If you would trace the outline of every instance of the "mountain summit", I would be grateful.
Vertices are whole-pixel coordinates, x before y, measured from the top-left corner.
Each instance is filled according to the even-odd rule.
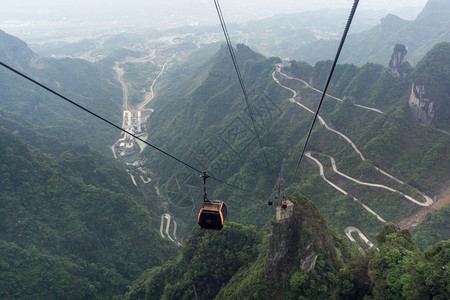
[[[0,57],[4,63],[9,64],[13,66],[23,66],[28,64],[33,59],[38,56],[27,46],[27,44],[18,38],[8,34],[0,29]]]

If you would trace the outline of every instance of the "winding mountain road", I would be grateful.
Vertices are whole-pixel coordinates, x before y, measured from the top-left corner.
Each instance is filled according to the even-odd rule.
[[[137,186],[137,184],[134,176],[130,173],[127,174],[129,174],[131,178],[133,183],[134,183],[135,186]]]
[[[151,182],[151,178],[148,178],[148,176],[146,181],[142,175],[140,175],[141,180],[142,178],[143,183],[150,183]]]
[[[362,153],[352,140],[345,135],[338,131],[329,127],[323,118],[319,114],[318,117],[320,124],[324,126],[328,130],[338,135],[343,138],[346,142],[350,144],[353,149],[357,152],[360,157],[362,161],[365,161],[366,159]],[[294,95],[289,101],[300,106],[304,109],[313,114],[316,113],[310,109],[296,100],[296,98],[299,98],[298,93],[294,90],[282,84],[275,76],[276,71],[272,72],[272,77],[277,84],[282,87],[291,91]],[[432,206],[433,200],[427,195],[423,193],[421,194],[425,200],[425,202],[418,201],[410,196],[401,193],[405,198],[414,203],[420,206]],[[392,179],[393,179],[402,184],[406,184],[400,180],[383,170],[375,166],[373,167],[384,175]],[[362,107],[366,109],[371,110],[373,109]],[[276,69],[279,69],[278,65]],[[295,78],[289,77],[291,79]]]
[[[332,166],[334,172],[346,178],[351,180],[356,183],[363,185],[374,187],[381,188],[394,192],[398,193],[405,197],[408,200],[420,206],[430,206],[433,202],[433,200],[429,197],[425,195],[424,196],[426,200],[426,202],[425,203],[417,200],[412,197],[392,188],[384,185],[372,183],[362,182],[341,172],[337,169],[335,160],[333,157],[329,156]]]
[[[370,247],[374,247],[373,243],[371,243],[369,239],[357,228],[353,226],[349,226],[344,229],[345,233],[349,239],[350,241],[355,242],[357,241],[352,237],[351,233],[356,232],[363,241]],[[377,247],[376,249],[378,249]]]
[[[350,144],[354,150],[358,153],[362,160],[366,160],[364,156],[355,144],[346,136],[340,132],[329,127],[323,118],[319,115],[318,116],[318,117],[320,124],[324,126],[326,129],[339,135],[340,136]],[[312,114],[315,114],[315,112],[296,100],[294,99],[298,98],[298,93],[294,90],[280,83],[280,82],[275,76],[275,70],[272,74],[272,78],[274,79],[276,83],[282,87],[291,91],[294,95],[293,97],[289,99],[290,102],[295,104],[301,107],[306,110]]]
[[[141,103],[137,106],[137,110],[142,110],[150,101],[154,99],[155,95],[154,94],[154,86],[156,82],[159,78],[164,72],[168,64],[169,63],[170,63],[177,54],[176,52],[163,66],[160,72],[157,76],[153,81],[150,87],[150,91],[147,95],[145,101]]]
[[[168,239],[173,242],[179,246],[184,246],[177,240],[176,235],[177,227],[177,223],[174,219],[173,221],[173,225],[174,223],[172,234],[173,238],[171,237],[169,233],[171,221],[171,215],[167,213],[166,213],[161,216],[160,233],[162,238],[164,238],[167,236]],[[165,231],[164,228],[164,220],[167,220],[165,228]],[[163,232],[165,232],[165,236],[164,234]]]
[[[175,242],[170,235],[169,232],[171,218],[170,214],[166,213],[161,216],[160,233],[163,238],[167,237],[166,236],[173,242]],[[168,220],[167,221],[165,229],[166,237],[163,233],[164,224],[164,220]]]
[[[371,183],[360,181],[337,170],[335,159],[330,156],[332,167],[334,172],[356,183],[363,185],[386,189],[392,192],[400,193],[402,195],[408,200],[419,206],[428,207],[433,204],[433,200],[428,196],[423,193],[421,193],[426,202],[419,201],[410,196],[384,185]],[[278,73],[285,78],[302,82],[307,87],[317,92],[322,93],[324,92],[313,87],[303,80],[295,78],[281,72],[281,68],[278,64],[275,71],[272,74],[272,78],[279,86],[292,92],[294,96],[288,100],[301,107],[310,113],[316,113],[300,102],[301,96],[293,89],[284,85],[276,78],[275,74]],[[351,145],[351,146],[360,157],[362,161],[367,160],[362,153],[350,138],[338,131],[329,127],[321,116],[318,115],[319,122],[328,130],[338,135]],[[324,168],[320,161],[312,156],[311,152],[307,151],[305,155],[316,163],[319,167],[319,172],[324,181],[343,194],[348,195],[346,191],[326,178],[324,174]],[[351,234],[356,231],[360,238],[371,247],[374,246],[360,230],[353,226],[348,226],[345,230],[346,235],[351,241],[355,241]],[[354,197],[353,197],[355,201],[359,201],[365,210],[376,216],[378,220],[384,223],[387,222],[385,220],[366,205]],[[404,185],[405,183],[388,173],[378,167],[374,166],[375,169],[384,175]],[[381,114],[385,113],[382,111],[377,109],[356,104],[352,104],[363,109],[372,111]],[[335,100],[341,102],[344,100],[328,94],[326,95]]]
[[[334,188],[340,192],[345,195],[346,195],[350,194],[336,184],[335,184],[325,177],[324,170],[323,166],[320,161],[312,156],[310,151],[306,151],[308,152],[305,152],[305,156],[309,158],[315,162],[319,167],[319,172],[321,176],[324,180],[326,182]],[[379,220],[384,223],[386,223],[386,221],[380,216],[376,213],[370,208],[359,200],[357,198],[353,197],[354,200],[360,202],[365,209],[370,213],[376,216],[378,220]]]
[[[324,92],[314,87],[313,87],[305,81],[304,80],[293,77],[290,76],[282,72],[281,73],[281,69],[278,65],[277,68],[276,72],[288,79],[294,80],[302,82],[306,86],[311,89],[321,94]],[[373,111],[378,113],[383,114],[384,112],[378,109],[361,105],[353,103],[352,102],[353,105],[364,109]],[[343,99],[333,96],[327,93],[325,95],[337,101],[341,102],[345,101]]]

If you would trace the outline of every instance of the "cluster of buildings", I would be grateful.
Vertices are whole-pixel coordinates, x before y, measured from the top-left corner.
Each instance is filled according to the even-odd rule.
[[[122,128],[134,135],[138,136],[146,134],[146,128],[145,124],[152,110],[124,110],[123,113],[123,117]],[[124,158],[128,157],[137,153],[139,153],[140,149],[133,136],[127,133],[122,132],[122,137],[115,143],[114,148],[115,152],[117,153],[119,157]]]

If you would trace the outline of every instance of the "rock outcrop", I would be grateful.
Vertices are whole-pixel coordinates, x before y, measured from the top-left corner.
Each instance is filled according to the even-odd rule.
[[[395,47],[389,63],[389,72],[395,77],[404,77],[408,76],[404,69],[403,66],[406,62],[406,60],[407,50],[405,46],[398,43]]]
[[[425,85],[417,85],[413,82],[409,101],[409,105],[414,115],[419,123],[427,125],[431,124],[435,116],[437,107],[435,101],[426,96],[425,89]]]
[[[450,82],[449,78],[450,74],[450,43],[441,43],[433,47],[421,61],[419,62],[411,76],[413,81],[409,101],[409,105],[412,112],[418,123],[426,125],[431,125],[442,130],[450,132]]]
[[[291,217],[278,220],[274,218],[271,223],[272,235],[269,242],[268,252],[265,264],[265,278],[273,282],[277,282],[283,285],[289,282],[289,278],[295,270],[300,270],[303,272],[308,273],[315,268],[318,257],[327,258],[336,263],[335,269],[338,269],[342,261],[337,252],[344,253],[347,251],[337,250],[340,243],[335,235],[328,227],[325,221],[317,208],[313,203],[299,195],[295,195],[289,199],[294,203],[293,213]]]

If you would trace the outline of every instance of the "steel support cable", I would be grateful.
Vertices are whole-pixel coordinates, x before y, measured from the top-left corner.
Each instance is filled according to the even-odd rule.
[[[273,174],[265,152],[263,146],[259,133],[257,129],[255,120],[249,103],[248,96],[242,77],[240,70],[232,45],[223,15],[221,10],[220,5],[218,0],[214,0],[215,5],[221,25],[226,41],[230,54],[238,79],[240,85],[243,93],[246,104],[252,123],[254,131],[259,143],[262,153],[264,157],[267,168],[270,176],[273,178]]]
[[[347,23],[340,42],[337,52],[330,71],[323,91],[316,111],[312,122],[303,148],[296,167],[292,180],[292,184],[294,183],[295,179],[297,173],[307,145],[312,132],[313,128],[318,116],[319,111],[325,96],[328,87],[339,57],[345,41],[347,35],[355,13],[359,2],[359,0],[354,0],[354,1]]]
[[[40,87],[55,95],[86,112],[121,131],[126,133],[142,142],[165,155],[173,159],[187,167],[199,173],[203,174],[204,172],[174,156],[163,150],[153,145],[130,132],[126,130],[97,114],[63,95],[44,85],[12,67],[0,61],[0,65],[22,77]],[[248,192],[252,192],[219,179],[212,176],[208,176],[212,179],[218,182],[226,185],[233,188]]]

